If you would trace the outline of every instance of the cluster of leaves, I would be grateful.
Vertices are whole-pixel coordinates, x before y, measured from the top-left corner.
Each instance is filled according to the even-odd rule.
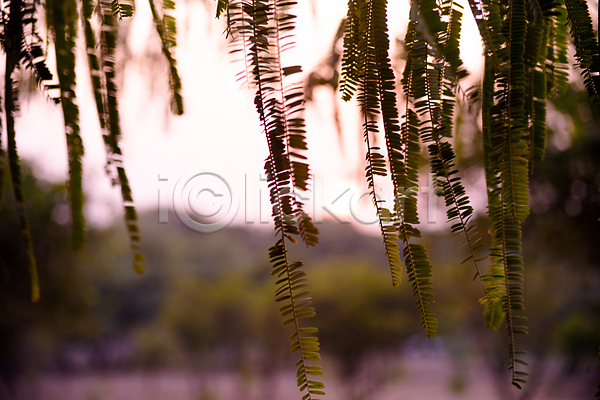
[[[509,354],[513,385],[520,387],[528,374],[517,367],[524,363],[516,346],[515,335],[528,332],[524,322],[522,259],[521,252],[521,225],[528,213],[528,176],[534,160],[541,160],[546,150],[545,101],[548,94],[560,94],[566,86],[566,21],[570,24],[577,57],[589,94],[598,97],[598,48],[586,3],[582,1],[565,3],[552,0],[528,3],[523,0],[507,3],[492,0],[470,1],[469,6],[480,30],[485,47],[485,75],[481,90],[483,137],[491,237],[490,257],[492,264],[489,273],[483,273],[477,251],[483,245],[472,220],[473,210],[454,163],[455,155],[451,141],[454,128],[454,108],[461,80],[468,75],[460,58],[459,47],[463,9],[453,1],[416,0],[411,2],[410,18],[405,39],[406,60],[402,81],[406,101],[404,114],[401,119],[396,95],[395,78],[390,59],[386,0],[349,0],[344,30],[340,91],[344,100],[349,101],[356,93],[363,121],[362,127],[366,150],[366,178],[377,215],[394,287],[400,283],[402,273],[399,240],[403,247],[403,259],[421,317],[421,324],[429,337],[437,333],[437,321],[431,307],[433,292],[431,281],[432,268],[425,246],[412,242],[421,236],[414,188],[417,184],[421,150],[420,143],[427,145],[432,173],[436,176],[437,191],[444,197],[452,232],[464,235],[469,253],[463,262],[471,261],[482,286],[485,326],[497,329],[504,320],[509,341]],[[271,251],[271,259],[280,278],[277,296],[293,296],[293,281],[288,277],[302,265],[288,262],[285,239],[302,233],[299,216],[305,217],[300,206],[294,210],[294,188],[307,188],[295,184],[296,169],[291,160],[297,154],[288,127],[287,100],[298,99],[293,106],[300,106],[301,94],[297,87],[288,88],[282,80],[289,70],[281,65],[280,20],[289,21],[277,1],[253,1],[229,2],[220,0],[217,7],[217,16],[227,13],[227,33],[233,35],[233,52],[243,52],[249,85],[256,89],[255,103],[269,143],[270,155],[266,167],[269,177],[276,230],[282,235]],[[389,207],[375,195],[378,181],[389,174],[394,189],[394,205]],[[379,118],[382,124],[386,147],[385,151],[375,145],[373,135],[379,132]],[[282,312],[294,312],[294,301],[282,308]],[[477,91],[472,89],[466,93],[472,99]],[[307,168],[302,164],[302,177],[307,177]],[[304,272],[298,274],[304,286]],[[294,4],[286,1],[285,8]]]
[[[461,81],[468,74],[461,62],[459,47],[463,9],[452,0],[413,0],[405,40],[406,60],[401,82],[405,96],[404,111],[401,115],[390,57],[386,0],[349,0],[344,32],[340,90],[344,101],[357,95],[366,150],[366,178],[377,215],[394,287],[400,283],[404,261],[424,330],[429,338],[437,333],[437,321],[433,309],[432,267],[425,246],[414,241],[420,237],[416,195],[422,144],[426,145],[438,193],[444,197],[452,232],[463,235],[469,252],[463,262],[471,261],[482,285],[485,325],[495,329],[505,321],[513,386],[520,387],[528,374],[517,366],[524,363],[514,335],[527,332],[524,321],[521,225],[529,213],[528,178],[534,161],[544,158],[546,142],[546,97],[563,92],[567,85],[567,26],[587,91],[600,104],[600,52],[586,0],[468,0],[484,44],[485,70],[481,89],[466,92],[471,99],[480,94],[491,247],[489,255],[491,267],[487,274],[481,270],[477,254],[481,244],[472,219],[473,211],[455,165],[452,141],[455,105]],[[314,314],[302,262],[290,260],[289,246],[301,240],[308,246],[318,243],[318,233],[297,194],[309,188],[310,171],[302,151],[306,150],[303,87],[293,78],[302,68],[284,63],[284,52],[294,46],[295,0],[217,0],[217,17],[225,16],[233,53],[240,56],[245,66],[240,76],[254,93],[254,102],[270,152],[265,162],[277,241],[268,251],[277,285],[275,296],[286,325],[292,325],[291,351],[300,353],[296,364],[298,385],[307,400],[324,394],[322,382],[310,378],[322,374],[316,328],[300,323]],[[39,297],[39,287],[22,190],[21,175],[15,140],[14,115],[18,107],[16,68],[29,68],[45,90],[59,89],[53,99],[62,105],[69,158],[69,187],[75,249],[83,245],[85,236],[81,159],[84,150],[79,131],[79,114],[75,96],[75,45],[78,15],[84,28],[89,67],[100,124],[108,154],[108,169],[122,190],[126,219],[136,271],[144,271],[136,214],[118,143],[120,135],[115,66],[118,19],[130,17],[134,11],[132,0],[46,0],[47,31],[55,46],[58,85],[52,83],[52,75],[45,62],[44,40],[37,34],[37,1],[15,0],[3,3],[0,18],[2,48],[6,55],[5,96],[8,159],[23,236],[29,257],[33,301]],[[176,5],[172,0],[162,0],[162,9],[149,0],[150,8],[169,68],[173,112],[183,114],[180,79],[171,49],[176,45],[176,22],[170,13]],[[376,196],[376,188],[388,174],[394,188],[394,205],[388,206]],[[382,125],[386,149],[375,146],[374,136]]]
[[[265,165],[277,241],[269,250],[269,258],[273,266],[272,275],[277,277],[276,301],[282,304],[280,311],[286,325],[293,325],[290,348],[292,353],[298,352],[300,358],[296,363],[298,388],[304,393],[303,399],[311,399],[318,395],[323,395],[324,384],[310,377],[322,375],[321,367],[314,363],[320,360],[318,339],[315,335],[317,328],[302,325],[300,320],[314,316],[314,311],[307,287],[307,281],[302,262],[290,260],[288,249],[290,243],[296,244],[298,236],[308,247],[318,243],[318,231],[305,211],[296,191],[308,190],[309,169],[302,151],[306,149],[305,124],[302,116],[304,100],[302,85],[293,81],[293,76],[301,71],[301,66],[285,65],[282,58],[284,51],[294,46],[293,33],[296,17],[290,10],[297,2],[288,0],[242,0],[238,1],[218,1],[217,16],[227,13],[227,32],[232,41],[232,53],[241,54],[245,67],[241,74],[250,89],[255,91],[254,103],[267,141],[269,152]]]
[[[584,30],[576,28],[591,20],[585,1],[570,4],[553,1],[545,1],[532,4],[512,2],[510,8],[500,9],[497,20],[489,21],[489,39],[485,41],[485,70],[482,91],[483,114],[482,118],[486,179],[488,191],[488,211],[492,239],[490,256],[492,263],[491,272],[483,277],[493,301],[486,304],[487,316],[497,317],[495,298],[500,299],[509,339],[509,354],[514,386],[525,382],[526,372],[518,370],[517,363],[524,364],[519,355],[524,353],[516,349],[515,334],[526,333],[528,329],[519,321],[524,321],[522,262],[521,251],[521,225],[529,213],[528,178],[534,160],[541,160],[545,154],[546,140],[546,98],[548,94],[561,93],[566,86],[566,31],[565,20],[569,21],[574,43],[585,42],[587,57],[579,57],[579,65],[584,76],[597,75],[598,65],[584,60],[598,59],[598,45],[592,30]],[[587,84],[589,93],[598,101],[597,95],[600,82],[596,80],[593,84]],[[489,5],[490,15],[495,13]],[[577,50],[577,54],[583,54],[584,50]]]
[[[46,0],[45,7],[47,41],[38,32],[38,14],[39,2],[34,0],[15,0],[3,3],[0,18],[0,41],[6,57],[6,71],[4,76],[7,137],[7,157],[24,242],[26,246],[31,280],[32,301],[38,301],[40,294],[38,276],[22,186],[22,174],[16,144],[14,119],[19,107],[19,69],[24,68],[30,70],[40,86],[51,99],[62,107],[68,152],[69,174],[68,184],[71,210],[73,246],[76,251],[85,245],[84,197],[82,187],[82,160],[84,148],[79,125],[79,110],[76,97],[75,52],[79,20],[83,28],[88,64],[99,122],[107,152],[107,172],[121,189],[126,221],[133,257],[133,267],[138,272],[144,272],[144,258],[140,250],[140,239],[136,212],[128,179],[124,168],[119,141],[121,135],[117,93],[115,62],[118,33],[118,20],[133,16],[135,4],[130,0]],[[174,113],[183,114],[181,84],[170,48],[176,45],[175,36],[175,22],[170,13],[174,8],[174,2],[165,0],[162,5],[162,17],[153,1],[149,0],[155,24],[163,45],[163,51],[169,63],[173,100]],[[56,55],[56,65],[52,68],[46,64],[46,49],[43,44],[52,41]],[[5,155],[0,146],[0,188],[5,187],[1,181],[4,177]],[[52,74],[51,69],[57,70],[56,77]]]
[[[419,237],[416,198],[410,188],[416,186],[421,143],[427,145],[432,173],[436,176],[438,193],[444,197],[452,233],[463,233],[469,253],[463,262],[473,261],[476,276],[482,283],[485,326],[497,329],[504,320],[509,341],[509,354],[513,385],[520,388],[528,373],[518,368],[518,364],[527,365],[520,356],[526,352],[517,350],[515,335],[527,333],[524,316],[521,241],[521,225],[528,213],[528,177],[534,161],[543,159],[546,143],[546,99],[549,94],[561,94],[567,86],[567,25],[568,23],[587,91],[598,103],[599,75],[599,51],[586,1],[501,2],[492,0],[469,1],[470,8],[479,28],[485,48],[485,75],[481,89],[483,138],[491,239],[491,271],[483,274],[476,253],[482,244],[472,220],[473,210],[454,164],[455,153],[449,139],[453,136],[455,98],[459,94],[460,80],[468,75],[460,60],[459,45],[463,10],[455,1],[412,0],[405,42],[406,61],[402,81],[406,101],[404,115],[400,120],[394,85],[395,79],[388,55],[389,41],[387,35],[386,0],[349,0],[345,29],[340,91],[344,100],[350,100],[356,91],[362,117],[367,159],[366,177],[379,218],[385,250],[392,273],[392,283],[397,286],[401,272],[397,239],[401,239],[406,268],[427,335],[435,335],[437,322],[429,306],[433,295],[430,279],[432,270],[425,248],[410,241]],[[389,175],[394,188],[395,200],[393,211],[388,210],[375,195],[375,177]],[[380,148],[370,145],[372,134],[379,132],[377,119],[381,115],[387,153],[387,164]],[[479,90],[472,88],[465,93],[472,99]]]

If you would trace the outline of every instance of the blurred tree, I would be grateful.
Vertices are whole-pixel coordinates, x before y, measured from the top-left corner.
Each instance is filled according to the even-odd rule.
[[[45,300],[40,303],[32,303],[29,299],[30,277],[22,267],[26,262],[26,253],[19,233],[21,228],[13,213],[14,203],[11,196],[5,196],[0,211],[0,309],[0,387],[3,383],[9,392],[13,391],[18,377],[35,371],[56,359],[55,351],[63,342],[84,341],[95,337],[101,329],[101,322],[93,317],[97,293],[96,288],[71,254],[69,218],[67,192],[64,186],[37,181],[32,175],[28,166],[24,164],[23,188],[28,208],[32,210],[31,232],[36,238],[34,250],[40,267],[40,276],[45,283],[41,290]]]

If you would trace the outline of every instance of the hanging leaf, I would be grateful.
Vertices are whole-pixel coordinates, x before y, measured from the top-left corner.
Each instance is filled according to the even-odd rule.
[[[47,5],[47,18],[54,33],[56,56],[56,64],[60,89],[60,101],[62,108],[66,135],[69,163],[69,193],[73,231],[73,246],[75,250],[83,249],[85,242],[85,220],[83,212],[84,199],[82,182],[83,172],[81,160],[84,154],[84,148],[82,139],[80,135],[79,116],[79,109],[76,101],[75,50],[77,31],[77,5],[75,0],[48,0]]]
[[[133,270],[142,274],[145,270],[145,264],[144,257],[141,251],[141,241],[139,231],[137,215],[133,202],[132,192],[123,163],[122,152],[119,143],[121,136],[121,130],[120,113],[118,105],[116,78],[116,49],[118,26],[110,5],[106,0],[101,0],[100,15],[102,21],[100,39],[100,52],[99,63],[101,67],[100,82],[94,78],[99,75],[92,73],[92,86],[94,90],[99,119],[108,156],[107,169],[113,176],[114,182],[120,185],[124,210],[124,216],[133,258]],[[94,71],[96,59],[90,51],[94,41],[88,38],[88,61],[90,65],[90,71]],[[99,82],[107,91],[96,90]],[[90,19],[86,17],[86,25]],[[90,11],[86,6],[85,10]]]
[[[182,84],[177,67],[177,63],[170,49],[176,46],[176,21],[170,14],[175,8],[175,2],[171,0],[163,0],[163,17],[160,16],[154,0],[148,0],[156,29],[162,44],[162,51],[169,65],[169,75],[172,99],[171,100],[171,109],[174,114],[178,115],[182,115],[184,111],[183,104],[183,98],[181,94],[182,88]]]
[[[38,273],[30,227],[25,204],[25,197],[23,191],[23,181],[20,161],[17,150],[15,126],[15,115],[19,108],[18,101],[18,82],[13,79],[13,74],[22,58],[22,51],[24,33],[22,29],[22,1],[12,0],[9,5],[8,20],[4,21],[6,25],[3,47],[6,55],[4,85],[4,104],[6,116],[7,146],[7,156],[19,223],[21,228],[21,234],[27,257],[27,264],[31,287],[31,302],[37,302],[40,297],[40,289]]]
[[[241,53],[245,67],[241,75],[246,80],[248,87],[255,91],[254,102],[268,146],[269,154],[265,162],[265,167],[276,234],[279,238],[274,246],[270,248],[269,257],[273,266],[272,274],[277,276],[276,301],[282,303],[280,311],[284,319],[284,325],[292,325],[294,330],[290,340],[292,353],[299,352],[300,359],[296,362],[298,387],[304,394],[303,399],[311,399],[324,394],[322,382],[310,379],[310,375],[322,375],[321,367],[315,364],[320,360],[318,340],[314,335],[316,328],[302,326],[301,320],[314,315],[301,262],[291,262],[288,257],[288,242],[297,243],[298,236],[308,245],[315,245],[318,241],[318,231],[305,211],[296,190],[307,190],[310,174],[303,151],[307,149],[303,113],[304,97],[301,85],[291,80],[302,70],[300,66],[282,64],[282,53],[293,45],[293,33],[296,17],[290,11],[297,2],[286,0],[254,0],[250,1],[232,1],[228,3],[228,25],[227,34],[232,37],[232,53]]]

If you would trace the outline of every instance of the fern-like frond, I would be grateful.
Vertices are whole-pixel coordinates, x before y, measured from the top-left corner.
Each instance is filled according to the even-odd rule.
[[[301,320],[313,317],[315,314],[309,294],[306,273],[301,269],[304,265],[300,262],[289,262],[284,239],[279,239],[276,244],[269,249],[269,257],[273,267],[271,274],[277,277],[276,301],[282,304],[279,310],[284,320],[283,325],[292,325],[293,332],[290,338],[290,349],[292,353],[298,352],[300,358],[295,364],[297,372],[297,385],[302,392],[307,391],[302,399],[311,399],[315,397],[324,395],[324,386],[322,382],[309,378],[313,376],[319,376],[323,374],[321,367],[313,363],[320,361],[320,346],[316,335],[317,329],[313,327],[305,327],[301,325]]]
[[[417,297],[416,304],[421,314],[421,325],[426,332],[428,337],[436,336],[438,324],[434,314],[431,310],[430,305],[433,301],[433,289],[431,284],[432,266],[429,261],[425,247],[419,244],[415,244],[411,243],[403,249],[407,273],[409,280],[412,284],[413,295]]]
[[[506,212],[510,215],[515,222],[522,222],[528,214],[528,152],[525,129],[527,125],[526,121],[525,106],[527,79],[525,64],[525,39],[527,35],[527,19],[524,0],[517,0],[511,3],[509,14],[509,59],[506,92],[505,115],[507,119],[501,151],[500,166],[502,185],[502,198],[507,208]]]
[[[485,47],[485,54],[490,55],[494,61],[495,66],[500,66],[500,46],[505,40],[502,30],[502,23],[500,9],[498,0],[469,0],[469,6],[476,23]]]
[[[227,38],[231,37],[233,23],[232,18],[232,13],[235,13],[234,9],[239,8],[241,11],[241,6],[239,2],[233,2],[233,4],[230,4],[229,0],[216,0],[218,1],[216,13],[216,18],[219,19],[224,13],[226,16],[226,27],[224,32]],[[245,50],[243,54],[246,54]]]
[[[44,90],[58,89],[58,85],[53,82],[53,76],[46,63],[46,54],[43,46],[44,42],[39,35],[37,27],[38,19],[35,1],[27,1],[22,3],[21,10],[22,28],[21,53],[20,58],[23,65],[32,72],[37,84]],[[59,97],[55,96],[49,96],[56,104],[60,101]]]
[[[294,325],[291,348],[292,352],[299,351],[300,358],[296,364],[299,389],[304,393],[303,399],[312,399],[323,394],[324,385],[318,381],[310,379],[310,375],[322,375],[321,367],[311,364],[320,360],[318,340],[311,333],[315,333],[317,329],[301,327],[300,320],[314,315],[306,289],[305,273],[300,270],[302,263],[288,261],[287,242],[298,243],[295,237],[299,236],[309,246],[318,242],[317,230],[296,194],[296,190],[307,190],[310,173],[302,151],[306,150],[305,125],[302,115],[304,100],[301,85],[291,81],[293,76],[302,71],[300,66],[283,66],[282,61],[282,52],[293,46],[293,32],[296,19],[290,10],[297,2],[285,0],[242,0],[228,2],[228,32],[232,37],[233,53],[241,53],[246,67],[242,74],[251,88],[255,90],[254,102],[267,143],[269,153],[265,165],[276,234],[280,237],[269,252],[274,274],[278,277],[276,296],[276,301],[284,303],[280,310],[285,319],[283,325]]]
[[[84,29],[90,75],[99,122],[107,152],[107,172],[112,175],[113,183],[119,184],[124,207],[124,216],[133,257],[133,266],[134,270],[141,273],[145,270],[144,256],[141,252],[139,229],[130,186],[122,161],[122,152],[119,144],[121,133],[117,94],[115,61],[117,29],[113,4],[100,3],[99,14],[102,25],[99,44],[100,56],[98,56],[96,38],[92,25],[94,6],[92,0],[81,0],[81,21]]]
[[[129,238],[130,246],[133,256],[133,269],[140,274],[145,270],[144,256],[141,252],[141,244],[137,216],[133,203],[131,188],[123,165],[122,154],[119,143],[121,135],[120,114],[118,104],[115,66],[118,25],[108,0],[102,0],[100,4],[102,27],[100,38],[100,64],[102,73],[100,75],[102,86],[106,88],[105,92],[97,91],[95,85],[99,82],[93,83],[96,76],[92,75],[92,85],[94,89],[99,118],[107,151],[108,159],[107,170],[113,174],[113,181],[120,186],[124,209],[124,216]],[[94,67],[94,58],[88,53],[88,60],[92,74]],[[89,39],[86,31],[88,52],[92,43]]]
[[[178,115],[182,115],[184,111],[183,104],[183,98],[181,94],[182,88],[181,79],[177,67],[177,62],[172,54],[171,49],[176,46],[176,20],[169,14],[175,9],[175,2],[171,0],[163,0],[163,17],[160,16],[154,0],[148,0],[154,22],[157,32],[162,44],[162,51],[169,65],[169,74],[171,90],[171,109],[174,114]]]
[[[103,119],[106,125],[106,130],[103,137],[109,153],[109,164],[120,163],[121,151],[119,144],[121,136],[121,125],[117,94],[118,91],[116,81],[116,50],[118,34],[118,23],[112,12],[111,4],[106,0],[101,0],[100,5],[101,30],[100,35],[100,66],[102,73],[102,83],[105,88],[102,111],[103,118],[100,118],[101,126]]]
[[[112,0],[110,6],[111,4],[111,9],[114,16],[120,19],[132,17],[134,12],[134,0]]]
[[[458,46],[460,35],[462,13],[459,6],[452,1],[442,3],[441,15],[448,21],[443,23],[438,14],[429,12],[416,21],[417,28],[424,20],[428,27],[425,33],[421,30],[417,30],[412,46],[413,79],[420,83],[410,91],[409,95],[414,97],[417,111],[424,118],[420,128],[421,139],[428,145],[432,173],[437,177],[437,186],[441,188],[444,194],[448,220],[453,223],[451,232],[463,232],[470,255],[462,261],[472,260],[488,301],[489,297],[481,272],[475,252],[482,244],[472,220],[473,210],[454,164],[455,153],[450,143],[445,141],[445,137],[452,137],[454,109],[455,102],[454,97],[458,81],[468,74],[462,66]],[[418,18],[420,11],[432,5],[426,2],[419,9]],[[435,29],[428,28],[435,25]]]
[[[233,52],[242,54],[246,68],[243,73],[249,86],[256,90],[255,105],[265,132],[270,155],[268,161],[276,172],[272,175],[277,181],[278,190],[290,195],[285,199],[283,211],[288,216],[294,219],[302,240],[308,245],[315,245],[318,241],[318,230],[307,213],[303,209],[303,204],[297,194],[298,190],[306,191],[309,187],[310,171],[303,152],[307,149],[305,136],[304,107],[304,96],[302,86],[293,80],[295,75],[301,72],[301,67],[296,65],[286,66],[282,64],[282,53],[293,46],[293,31],[296,17],[289,12],[295,2],[278,0],[271,2],[233,2],[229,4],[229,15],[231,28]]]
[[[594,32],[592,21],[586,0],[564,0],[567,12],[567,18],[576,52],[575,56],[584,78],[584,83],[589,95],[600,105],[600,50],[597,37]]]
[[[410,108],[410,101],[414,98],[413,86],[415,85],[414,78],[417,77],[417,84],[419,84],[417,71],[421,70],[418,54],[419,44],[416,40],[416,21],[409,20],[405,41],[407,56],[405,67],[403,72],[402,85],[406,97],[405,112],[401,126],[402,162],[401,166],[403,170],[397,185],[404,190],[402,198],[396,198],[397,203],[396,210],[399,214],[400,226],[400,239],[407,245],[412,236],[420,238],[420,232],[411,226],[419,224],[416,195],[413,189],[418,187],[418,175],[421,158],[420,154],[419,133],[421,122],[416,112]]]
[[[133,255],[133,269],[138,273],[143,273],[145,270],[145,260],[141,250],[141,241],[138,224],[138,219],[136,210],[133,204],[133,200],[131,190],[124,168],[120,166],[116,168],[119,179],[119,184],[121,188],[122,197],[124,204],[124,217],[130,241],[130,248]]]
[[[406,97],[414,103],[417,112],[409,109],[409,100],[401,130],[404,149],[405,170],[404,187],[413,188],[418,186],[419,152],[420,154],[419,136],[427,132],[431,133],[433,118],[439,125],[441,121],[441,96],[439,82],[442,64],[438,60],[430,70],[428,61],[429,49],[432,55],[440,50],[439,34],[443,28],[437,8],[434,13],[430,11],[420,16],[420,10],[426,7],[422,3],[419,7],[412,7],[411,18],[406,36],[406,42],[408,55],[403,78],[403,84]],[[400,238],[404,243],[404,256],[407,273],[413,288],[413,293],[417,298],[416,304],[421,314],[421,324],[429,337],[435,336],[437,332],[437,322],[430,308],[433,295],[430,277],[432,269],[425,246],[410,243],[411,237],[421,237],[421,232],[411,224],[418,224],[415,192],[411,190],[406,194],[400,215],[398,228]],[[420,120],[418,114],[428,114],[431,119]],[[423,30],[419,24],[427,26]],[[434,103],[433,109],[428,107]]]
[[[490,221],[496,225],[491,228],[496,236],[495,241],[502,244],[496,249],[497,253],[493,251],[491,256],[501,260],[503,267],[504,282],[499,284],[499,289],[502,294],[502,301],[506,324],[506,330],[509,341],[509,357],[510,361],[509,368],[512,374],[512,384],[518,388],[525,382],[528,373],[521,370],[519,365],[527,365],[520,357],[527,352],[517,350],[515,335],[520,334],[527,334],[527,328],[524,324],[526,318],[517,313],[524,310],[523,301],[523,265],[521,253],[521,232],[520,223],[514,221],[511,215],[507,213],[503,206],[490,208],[490,212],[498,215],[490,215]]]
[[[391,273],[393,286],[397,286],[401,278],[401,264],[399,248],[397,242],[396,215],[382,205],[382,200],[377,199],[375,176],[387,176],[387,170],[385,158],[381,152],[379,147],[372,145],[372,136],[380,132],[377,123],[374,119],[385,107],[384,126],[386,130],[386,145],[394,147],[394,141],[398,142],[398,126],[397,113],[395,109],[394,76],[390,66],[388,53],[389,43],[387,32],[386,1],[369,1],[357,2],[359,19],[358,23],[358,41],[356,51],[357,62],[356,69],[358,84],[358,92],[357,97],[363,120],[363,137],[366,144],[366,166],[365,173],[368,186],[378,219],[386,256]]]
[[[387,30],[388,25],[387,16],[387,0],[373,0],[372,5],[373,45],[375,52],[375,67],[381,112],[389,163],[390,174],[394,189],[394,198],[399,200],[407,187],[402,186],[406,181],[402,179],[406,173],[404,162],[402,139],[400,135],[400,126],[395,87],[395,77],[389,56],[389,38]],[[384,243],[389,261],[393,286],[398,286],[401,280],[402,271],[399,250],[396,244],[397,236],[396,219],[399,211],[397,206],[393,214],[383,207],[380,213],[380,228],[384,236]]]
[[[4,83],[4,92],[7,139],[7,157],[18,216],[21,229],[21,233],[27,256],[27,263],[31,285],[31,302],[38,302],[40,295],[40,288],[36,260],[34,254],[33,243],[25,203],[21,166],[17,150],[14,114],[18,111],[18,82],[13,81],[13,74],[22,57],[21,51],[23,38],[21,9],[24,4],[19,0],[12,0],[9,5],[9,12],[5,27],[3,45],[6,56]]]
[[[439,37],[441,32],[445,31],[445,25],[441,19],[441,10],[436,0],[420,0],[412,2],[413,8],[411,12],[411,17],[416,21],[419,28],[419,34],[423,36],[431,45],[437,49],[439,46]]]
[[[489,273],[483,277],[489,288],[490,299],[483,302],[485,306],[486,325],[496,328],[504,316],[509,344],[509,354],[513,385],[520,388],[528,374],[518,368],[518,364],[525,364],[519,357],[524,352],[517,350],[515,335],[526,332],[526,328],[516,322],[524,317],[516,314],[523,310],[523,300],[521,242],[521,230],[520,225],[526,214],[526,202],[515,203],[527,195],[528,163],[526,137],[523,133],[528,121],[525,110],[525,98],[527,85],[520,75],[526,71],[523,53],[524,49],[526,33],[513,25],[520,23],[519,14],[524,12],[524,1],[520,5],[513,2],[513,9],[509,10],[508,18],[511,36],[520,35],[516,48],[509,47],[510,62],[508,68],[502,66],[496,69],[490,57],[486,58],[483,92],[484,107],[488,107],[483,116],[484,149],[487,153],[485,158],[486,178],[488,189],[488,214],[490,222],[491,244],[490,257],[492,265]],[[521,99],[517,101],[515,93],[520,93]],[[502,311],[499,310],[498,297],[502,304]],[[524,193],[518,192],[520,188],[524,188]]]
[[[25,199],[23,191],[23,184],[21,168],[16,145],[14,125],[14,119],[15,101],[17,93],[14,89],[14,84],[8,72],[5,79],[5,101],[7,136],[7,146],[8,160],[18,217],[21,229],[21,233],[27,257],[27,262],[31,285],[31,302],[37,302],[40,297],[40,289],[37,265],[34,253],[33,242],[29,222],[25,205]]]
[[[482,89],[482,126],[485,174],[487,191],[488,207],[488,215],[492,229],[497,223],[492,218],[503,215],[496,210],[500,207],[500,181],[498,175],[498,158],[494,151],[494,147],[492,143],[492,133],[494,122],[492,111],[494,107],[495,85],[495,73],[494,64],[491,56],[486,56],[485,59]],[[487,328],[498,329],[504,320],[504,312],[502,308],[502,294],[499,287],[504,281],[504,271],[501,258],[495,254],[501,253],[502,242],[498,241],[496,234],[491,234],[490,255],[491,264],[490,271],[482,276],[488,295],[479,300],[484,306],[484,324]]]
[[[398,233],[405,247],[403,253],[408,276],[413,288],[413,294],[417,297],[416,304],[421,314],[421,324],[429,337],[435,336],[437,329],[437,321],[429,306],[432,300],[433,293],[430,280],[432,268],[424,247],[410,242],[411,237],[420,237],[420,232],[411,224],[418,224],[415,192],[411,189],[417,186],[419,157],[419,123],[417,115],[408,108],[405,122],[400,126],[396,104],[394,84],[394,75],[389,62],[389,41],[387,33],[386,1],[373,1],[367,15],[371,17],[373,45],[367,42],[367,47],[358,54],[366,54],[365,66],[359,65],[359,69],[366,71],[359,93],[359,103],[372,102],[363,105],[363,115],[378,113],[377,106],[381,108],[386,139],[392,183],[394,184],[395,206],[394,215],[380,205],[374,196],[374,202],[378,212],[384,243],[392,274],[392,281],[396,286],[399,282],[401,262],[395,241]],[[369,125],[370,121],[365,120],[365,138],[368,147],[367,160],[376,161],[367,175],[369,186],[374,190],[374,176],[386,174],[383,157],[378,157],[377,148],[372,149],[369,142],[369,134],[377,131],[376,126]],[[369,50],[372,46],[375,50],[372,67],[374,78],[369,75]],[[404,88],[411,85],[415,73],[405,71]],[[409,54],[413,52],[412,41],[408,39]],[[370,83],[374,79],[377,86],[375,91]],[[361,32],[361,38],[370,37]],[[411,64],[407,61],[407,69],[411,68]],[[407,38],[412,34],[408,32]]]
[[[404,170],[399,180],[400,188],[404,189],[401,198],[396,199],[399,203],[396,207],[402,227],[401,240],[407,244],[412,237],[421,237],[420,232],[411,225],[419,225],[417,206],[416,190],[418,187],[418,176],[420,164],[422,158],[420,154],[419,133],[421,122],[415,112],[407,107],[403,122],[401,126],[401,138],[403,149],[402,156],[404,160]]]
[[[295,24],[296,16],[291,13],[291,7],[296,5],[296,1],[284,0],[275,0],[273,5],[274,25],[275,23],[273,46],[276,53],[273,68],[280,73],[278,77],[280,85],[279,92],[279,100],[283,107],[282,119],[283,133],[286,139],[286,151],[291,171],[292,192],[294,197],[294,213],[301,238],[307,246],[318,244],[318,230],[310,217],[303,209],[303,203],[295,192],[298,189],[304,191],[308,190],[308,183],[310,176],[309,166],[306,162],[306,157],[300,153],[307,150],[305,135],[305,123],[302,115],[304,110],[304,96],[302,84],[290,80],[302,70],[300,65],[282,66],[282,52],[294,46],[293,35]]]
[[[528,37],[526,43],[526,52],[527,58],[532,65],[529,70],[527,101],[527,105],[530,123],[529,126],[529,158],[530,170],[533,170],[533,160],[543,160],[546,149],[546,101],[547,89],[545,69],[547,54],[548,24],[541,25],[533,25],[528,31]],[[534,35],[529,32],[536,32]],[[535,40],[535,44],[531,43]],[[534,39],[530,36],[535,36]]]
[[[85,41],[88,65],[97,113],[99,120],[100,127],[104,137],[104,141],[108,146],[109,140],[107,137],[109,134],[107,129],[108,125],[105,104],[105,92],[103,89],[103,81],[105,78],[100,66],[99,58],[97,54],[97,45],[96,36],[92,26],[92,22],[94,5],[94,0],[80,0],[81,6],[81,21],[84,29]]]
[[[47,5],[47,17],[49,25],[54,34],[56,58],[56,64],[60,89],[60,102],[62,107],[67,143],[69,167],[69,192],[73,230],[73,245],[76,250],[82,249],[85,243],[85,221],[83,212],[84,200],[82,182],[83,169],[81,160],[84,153],[84,146],[80,135],[79,118],[79,109],[76,102],[75,49],[75,42],[77,35],[77,25],[78,17],[76,0],[48,0]]]
[[[462,27],[463,8],[457,3],[452,0],[448,0],[443,4],[442,15],[448,19],[445,32],[442,32],[440,40],[442,47],[443,57],[446,64],[444,68],[444,78],[459,81],[464,78],[469,74],[463,65],[459,49]],[[444,93],[444,97],[452,95],[449,93]]]

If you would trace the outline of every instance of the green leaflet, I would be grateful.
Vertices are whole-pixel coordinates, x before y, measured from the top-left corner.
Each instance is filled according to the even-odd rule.
[[[111,9],[114,16],[118,16],[119,19],[127,18],[132,16],[134,12],[134,0],[112,0],[110,6],[111,4]]]
[[[77,35],[77,6],[75,0],[49,0],[46,5],[49,28],[53,30],[54,34],[56,53],[56,65],[61,95],[60,100],[62,106],[66,135],[69,163],[69,192],[73,233],[73,245],[75,250],[83,249],[85,242],[85,221],[83,211],[84,200],[82,182],[82,166],[81,159],[84,153],[84,149],[79,126],[79,109],[76,103],[75,50],[75,42]]]

